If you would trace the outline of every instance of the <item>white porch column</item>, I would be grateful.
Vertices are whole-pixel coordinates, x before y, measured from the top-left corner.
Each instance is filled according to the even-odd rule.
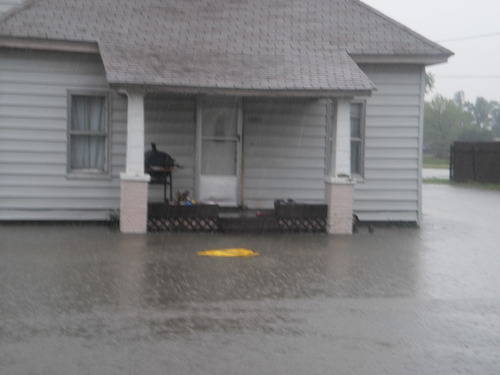
[[[332,133],[331,158],[331,169],[325,180],[326,186],[326,201],[328,205],[328,232],[331,234],[352,234],[353,212],[353,195],[354,185],[351,175],[351,136],[350,113],[350,99],[338,98],[335,108],[336,114],[332,117],[337,120],[333,125]]]
[[[121,174],[120,228],[123,233],[146,233],[147,227],[148,182],[151,176],[144,174],[144,124],[145,120],[144,113],[144,93],[140,92],[127,92],[128,99],[127,112],[127,135],[126,158],[126,172]]]

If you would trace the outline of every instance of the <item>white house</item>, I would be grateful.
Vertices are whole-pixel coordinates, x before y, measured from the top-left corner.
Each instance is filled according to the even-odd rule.
[[[175,173],[174,190],[189,190],[197,198],[253,208],[271,207],[275,199],[290,198],[304,202],[329,203],[329,232],[350,233],[353,212],[363,221],[391,221],[420,222],[422,209],[421,184],[423,105],[426,65],[445,63],[452,53],[357,0],[85,0],[0,0],[0,107],[0,220],[104,220],[119,208],[123,232],[145,232],[148,201],[161,200],[161,189],[148,185],[149,176],[144,173],[144,151],[152,141],[186,167]]]

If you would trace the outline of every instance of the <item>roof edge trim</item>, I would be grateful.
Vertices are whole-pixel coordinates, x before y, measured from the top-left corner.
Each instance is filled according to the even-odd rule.
[[[7,48],[26,49],[52,51],[69,52],[99,54],[99,48],[97,43],[93,42],[78,42],[59,40],[50,40],[30,38],[4,37],[0,35],[0,48]]]
[[[436,55],[432,56],[428,55],[379,55],[357,54],[350,54],[350,57],[358,64],[374,63],[385,64],[403,64],[426,65],[433,65],[437,64],[446,63],[451,56],[445,55]]]
[[[110,82],[110,85],[117,90],[137,89],[149,93],[166,93],[192,95],[223,95],[242,96],[281,97],[314,98],[345,97],[350,97],[359,96],[368,97],[372,95],[372,90],[365,89],[359,90],[337,90],[319,89],[315,90],[291,89],[242,89],[234,88],[212,87],[173,86],[163,85],[138,84],[130,83]]]

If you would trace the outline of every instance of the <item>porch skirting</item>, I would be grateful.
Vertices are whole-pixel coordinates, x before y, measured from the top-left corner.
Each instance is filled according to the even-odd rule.
[[[257,210],[250,210],[237,207],[221,207],[217,205],[172,206],[165,203],[150,203],[148,211],[148,232],[216,232],[227,233],[231,232],[244,233],[326,233],[327,205],[290,204],[283,201],[276,204],[275,209]]]

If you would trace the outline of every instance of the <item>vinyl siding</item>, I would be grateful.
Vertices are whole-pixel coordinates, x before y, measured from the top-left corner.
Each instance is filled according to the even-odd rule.
[[[110,211],[119,208],[119,173],[124,169],[126,132],[126,99],[114,93],[111,94],[111,142],[110,177],[102,179],[68,179],[67,171],[67,90],[108,90],[102,63],[98,57],[94,55],[3,50],[0,62],[0,220],[96,220],[109,218]]]
[[[354,208],[361,220],[374,221],[405,221],[416,222],[419,218],[421,185],[420,180],[420,125],[423,112],[422,103],[423,92],[422,87],[423,68],[418,66],[399,65],[367,65],[361,67],[378,88],[367,101],[365,160],[365,172],[364,181],[356,185],[355,192]]]
[[[0,220],[100,220],[109,218],[110,212],[119,209],[120,183],[119,175],[125,168],[127,105],[125,97],[112,92],[111,139],[111,177],[106,179],[72,179],[67,177],[67,90],[108,90],[103,64],[97,56],[91,55],[5,50],[0,62]],[[174,191],[194,190],[195,98],[148,95],[145,102],[145,135],[146,149],[155,141],[159,149],[170,153],[183,168],[174,174]],[[163,198],[162,187],[154,184],[150,189],[149,201],[158,201]]]
[[[0,60],[0,220],[85,220],[108,219],[110,211],[119,208],[119,175],[125,168],[126,130],[126,98],[112,92],[111,177],[103,180],[87,179],[82,180],[68,179],[66,174],[67,124],[67,90],[107,90],[108,86],[100,59],[93,55],[3,50]],[[422,113],[422,68],[414,66],[384,66],[368,65],[362,67],[379,88],[367,101],[365,179],[355,187],[355,211],[362,220],[401,221],[417,221],[420,204],[420,126]],[[270,207],[275,199],[290,198],[305,202],[324,203],[325,136],[327,121],[326,100],[286,100],[253,98],[244,100],[243,161],[243,200],[250,207]],[[170,153],[184,168],[174,175],[174,190],[195,190],[194,162],[195,148],[195,99],[188,97],[174,97],[154,95],[146,97],[146,145],[155,140],[160,149]],[[161,187],[150,187],[150,200],[161,200]]]
[[[311,203],[324,202],[325,197],[324,184],[325,160],[326,108],[326,101],[316,100],[291,100],[247,99],[244,103],[243,191],[244,204],[253,208],[261,208],[272,207],[274,200],[288,198]]]
[[[14,7],[19,5],[24,1],[22,0],[0,0],[0,15],[5,12],[10,10]]]
[[[173,192],[188,190],[193,196],[195,184],[194,172],[195,166],[195,144],[196,122],[196,102],[195,98],[185,97],[172,97],[161,95],[147,95],[145,103],[146,113],[145,136],[146,150],[150,149],[150,143],[155,142],[159,150],[169,153],[183,168],[177,169],[173,175]],[[161,201],[163,198],[163,187],[160,185],[151,185],[149,191],[149,201]]]

